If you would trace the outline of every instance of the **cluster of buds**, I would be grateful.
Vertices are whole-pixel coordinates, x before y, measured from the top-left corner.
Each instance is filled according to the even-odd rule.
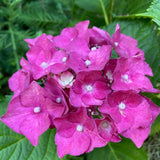
[[[96,147],[103,147],[109,142],[121,142],[121,135],[132,140],[138,148],[141,147],[144,141],[150,133],[151,126],[154,121],[160,112],[160,108],[149,99],[140,94],[140,92],[160,93],[158,89],[154,89],[148,77],[146,76],[153,76],[151,68],[145,61],[144,52],[137,47],[137,41],[131,37],[121,33],[119,25],[116,26],[116,30],[112,37],[106,31],[95,27],[88,29],[89,21],[84,21],[77,24],[72,28],[64,28],[59,36],[53,36],[44,34],[34,39],[25,39],[29,46],[29,50],[26,55],[27,59],[22,58],[20,63],[23,68],[13,74],[9,81],[9,86],[14,94],[8,106],[7,112],[1,117],[1,121],[17,133],[22,134],[35,146],[38,145],[39,138],[48,128],[52,129],[56,128],[55,142],[57,146],[57,151],[60,158],[67,154],[75,156],[92,151]],[[112,51],[116,52],[118,58],[111,59]]]

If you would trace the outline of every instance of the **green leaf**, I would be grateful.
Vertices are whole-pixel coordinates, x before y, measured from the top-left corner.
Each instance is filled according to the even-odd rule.
[[[154,0],[152,4],[147,10],[148,15],[152,16],[153,19],[152,20],[156,23],[158,24],[160,30],[160,1],[158,0]]]
[[[87,160],[147,160],[147,155],[143,148],[138,149],[133,143],[131,140],[127,139],[123,139],[120,143],[111,143],[113,142],[108,143],[105,147],[101,148],[94,149],[94,150],[87,155]]]
[[[156,133],[160,132],[160,114],[156,119],[154,123],[152,125],[150,135],[156,134]]]
[[[115,31],[116,24],[119,23],[121,29],[121,33],[128,35],[134,38],[138,41],[138,47],[144,51],[146,60],[152,69],[154,76],[150,78],[155,88],[156,87],[157,87],[159,83],[160,79],[160,62],[159,64],[160,56],[160,38],[157,33],[157,29],[155,25],[153,25],[147,20],[125,20],[127,21],[121,20],[123,21],[116,21],[110,24],[106,27],[104,28],[111,34],[113,34]]]
[[[100,0],[92,0],[94,1],[86,0],[75,0],[75,4],[84,9],[91,12],[101,13],[102,14],[103,13],[102,8],[102,6]],[[110,6],[110,1],[108,0],[102,0],[104,8],[107,10],[109,10]]]
[[[145,12],[146,10],[150,5],[152,1],[153,0],[139,0],[141,1],[137,0],[124,0],[118,1],[120,0],[114,0],[113,13],[113,14],[118,15],[122,15],[120,16],[133,14]]]

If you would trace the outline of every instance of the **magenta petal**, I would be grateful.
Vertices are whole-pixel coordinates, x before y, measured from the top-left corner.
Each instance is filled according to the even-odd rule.
[[[111,55],[111,46],[109,45],[105,45],[103,46],[102,46],[98,49],[94,50],[96,51],[91,51],[89,54],[89,58],[91,61],[91,65],[89,67],[90,69],[95,70],[103,70],[104,68],[104,67],[109,60]]]
[[[86,153],[90,152],[95,148],[100,147],[104,147],[107,143],[107,141],[101,137],[98,133],[96,129],[94,130],[91,132],[92,131],[88,131],[89,136],[90,134],[91,139],[91,143],[89,148],[86,152]]]
[[[82,85],[83,85],[81,81],[77,80],[76,81],[75,80],[71,89],[74,91],[72,92],[75,92],[77,94],[81,94],[82,92]]]
[[[45,50],[49,50],[53,48],[54,48],[54,46],[52,42],[50,41],[54,38],[50,35],[51,36],[47,36],[47,35],[43,33],[40,37],[39,35],[39,37],[35,43],[35,45],[40,47]]]
[[[33,110],[33,108],[30,108],[22,107],[20,103],[19,96],[15,98],[9,103],[9,104],[6,114],[5,114],[1,117],[1,121],[4,123],[13,130],[18,133],[21,133],[20,130],[21,123],[23,122],[25,118],[31,114],[32,114]]]
[[[18,71],[12,75],[12,76],[9,80],[9,86],[11,90],[17,93],[18,91],[18,93],[22,91],[26,88],[27,88],[30,83],[31,79],[29,72],[26,72],[22,69]]]
[[[97,99],[105,99],[106,95],[110,93],[111,91],[107,86],[105,82],[100,81],[96,81],[94,85],[94,87],[93,96]]]
[[[148,136],[150,132],[150,127],[145,128],[139,127],[140,128],[131,129],[127,131],[122,133],[122,137],[123,136],[127,138],[130,138],[135,144],[139,149],[143,144],[143,143],[146,139]]]
[[[40,114],[36,114],[27,116],[21,124],[20,131],[23,135],[25,135],[28,140],[35,146],[38,145],[39,138],[41,134],[42,134],[49,128],[50,122],[49,117],[48,119],[48,114],[44,113],[38,113]]]
[[[69,28],[64,28],[61,33],[61,35],[68,37],[70,40],[70,41],[74,39],[76,36],[77,38],[78,32],[75,28],[73,28],[67,27]]]
[[[76,124],[68,121],[67,122],[66,118],[58,118],[54,119],[53,123],[57,129],[57,133],[61,136],[66,138],[70,138],[69,137],[73,136],[73,135],[76,130]]]
[[[101,100],[95,99],[92,94],[86,94],[82,95],[82,99],[81,97],[83,103],[89,107],[91,105],[100,105],[104,102]]]
[[[55,46],[56,47],[62,49],[66,49],[70,43],[71,41],[69,38],[63,35],[59,35],[59,36],[54,37],[53,42]]]
[[[24,106],[29,107],[29,106],[32,107],[37,105],[37,104],[40,100],[44,94],[44,89],[40,87],[38,83],[34,81],[33,81],[29,87],[24,91],[23,92],[20,96],[21,102]]]
[[[80,94],[76,94],[71,88],[70,90],[70,99],[69,97],[70,104],[76,107],[82,107],[83,105]]]
[[[70,138],[66,138],[61,136],[57,133],[55,136],[55,142],[57,146],[57,150],[59,158],[64,158],[62,157],[66,155],[67,154],[71,154],[69,155],[77,156],[84,153],[88,150],[89,146],[90,146],[91,140],[89,136],[83,132],[81,132],[75,131],[74,135]]]

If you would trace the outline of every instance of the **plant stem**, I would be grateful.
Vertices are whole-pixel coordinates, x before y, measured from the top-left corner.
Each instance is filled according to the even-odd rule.
[[[112,22],[112,13],[114,4],[114,0],[111,0],[110,4],[111,2],[110,7],[110,16],[109,19],[110,17],[110,22]]]
[[[18,57],[16,50],[17,50],[16,46],[15,39],[13,31],[11,21],[9,24],[9,30],[11,35],[11,39],[13,48],[13,53],[15,58],[16,66],[17,70],[21,69],[20,68]]]
[[[110,24],[109,23],[108,16],[107,15],[107,11],[106,13],[104,5],[103,0],[99,0],[101,4],[102,10],[103,12],[106,25]]]

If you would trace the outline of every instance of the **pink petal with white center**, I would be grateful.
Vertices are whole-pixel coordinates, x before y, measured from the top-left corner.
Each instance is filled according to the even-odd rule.
[[[104,46],[102,46],[98,49],[94,50],[96,51],[91,51],[89,54],[89,59],[91,62],[91,66],[90,64],[89,69],[96,70],[103,70],[104,68],[104,67],[109,60],[111,55],[111,46],[109,45],[106,46],[105,44]]]
[[[37,56],[33,63],[34,64],[35,64],[42,67],[43,68],[42,64],[45,63],[47,63],[47,65],[50,61],[52,56],[52,52],[47,50],[41,50],[38,55],[38,58]],[[47,68],[46,66],[45,68]]]
[[[62,102],[58,103],[53,102],[52,99],[46,98],[45,105],[46,109],[45,107],[45,111],[49,114],[51,122],[52,120],[52,123],[54,119],[58,117],[61,117],[68,112],[68,106],[63,105]]]
[[[38,144],[39,138],[41,134],[42,134],[49,128],[50,122],[49,118],[47,113],[38,113],[40,114],[28,115],[21,124],[20,128],[20,132],[24,135],[25,135],[28,140],[33,144],[31,145],[37,146]]]
[[[59,85],[53,78],[49,78],[47,81],[47,83],[45,85],[45,95],[53,101],[53,105],[52,102],[50,105],[54,107],[54,105],[57,109],[58,110],[54,112],[57,113],[58,115],[56,116],[54,114],[54,117],[58,117],[57,116],[60,115],[62,112],[63,110],[63,114],[64,114],[68,113],[69,107],[68,109],[68,105],[66,101],[65,96],[67,96],[60,86]],[[51,109],[52,109],[52,107],[48,107]]]
[[[57,129],[57,132],[55,137],[55,141],[57,145],[58,151],[58,155],[62,158],[65,154],[78,155],[88,151],[89,148],[91,143],[92,143],[91,140],[94,140],[91,135],[92,133],[90,132],[94,132],[95,125],[94,120],[89,117],[88,117],[86,109],[81,107],[76,112],[72,112],[67,115],[66,116],[61,118],[55,119],[54,123]],[[93,144],[96,144],[96,142],[94,143],[93,141]]]
[[[120,31],[121,33],[119,24],[117,24],[115,33],[113,34],[112,39],[111,41],[110,39],[110,41],[112,45],[115,49],[115,50],[120,57],[124,57],[128,58],[136,55],[140,52],[139,48],[137,46],[137,41],[131,37],[120,33]],[[142,59],[144,59],[143,56]]]
[[[107,44],[110,44],[111,38],[109,34],[109,33],[104,30],[101,29],[94,26],[93,29],[95,31],[105,40]]]
[[[86,108],[82,107],[81,107],[75,112],[77,113],[73,112],[67,117],[67,120],[74,123],[83,125],[84,126],[90,130],[91,131],[94,129],[95,125],[93,119],[89,117],[88,116]]]
[[[115,143],[116,142],[119,142],[121,139],[118,134],[118,132],[115,124],[114,123],[111,118],[108,117],[110,116],[106,116],[104,119],[95,119],[95,120],[97,127],[98,132],[100,136],[104,139],[105,139],[106,143],[109,143],[107,142],[112,141],[112,138],[115,138],[113,139]]]
[[[112,92],[112,94],[108,96],[108,102],[112,108],[113,107],[114,107],[118,105],[122,102],[128,106],[132,108],[137,108],[135,107],[142,103],[143,97],[135,92],[135,91],[130,90],[128,91],[122,91]]]
[[[33,75],[34,80],[37,80],[43,77],[44,76],[49,74],[51,69],[49,69],[51,68],[47,66],[49,64],[45,64],[44,63],[44,67],[46,65],[47,67],[48,68],[43,68],[43,67],[32,64],[31,69],[31,71]]]

